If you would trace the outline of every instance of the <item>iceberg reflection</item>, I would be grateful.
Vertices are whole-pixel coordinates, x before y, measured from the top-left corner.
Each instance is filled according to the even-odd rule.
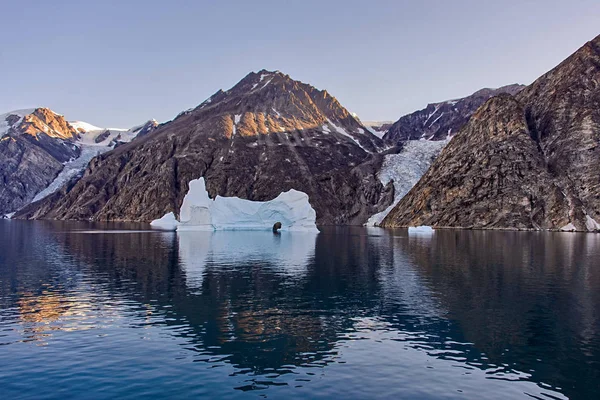
[[[305,276],[309,262],[314,259],[316,240],[319,233],[307,232],[282,232],[275,235],[271,232],[255,231],[178,231],[177,236],[179,247],[179,258],[182,268],[185,272],[188,287],[196,289],[201,288],[205,271],[208,265],[216,267],[237,267],[245,265],[260,265],[270,269],[281,275],[298,278]]]

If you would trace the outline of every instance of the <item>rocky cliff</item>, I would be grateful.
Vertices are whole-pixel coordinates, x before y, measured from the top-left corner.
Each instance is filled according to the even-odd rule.
[[[416,186],[399,203],[383,222],[386,227],[425,225],[437,227],[457,227],[495,229],[540,229],[594,231],[600,228],[600,152],[600,36],[585,45],[557,67],[514,96],[504,95],[491,99],[480,108],[461,132],[456,135]]]
[[[293,189],[308,193],[319,224],[363,224],[370,215],[382,210],[392,202],[393,186],[383,187],[377,176],[383,157],[378,152],[384,148],[382,140],[372,134],[327,92],[297,81],[279,72],[260,71],[250,74],[228,91],[219,91],[197,107],[182,113],[172,121],[158,127],[153,133],[94,158],[80,179],[72,182],[53,195],[24,209],[18,214],[19,218],[152,221],[171,211],[178,213],[190,181],[204,176],[210,196],[237,196],[244,199],[264,201],[273,199],[282,192]]]
[[[429,104],[426,108],[404,116],[388,128],[383,140],[394,145],[401,141],[422,139],[435,140],[445,140],[459,132],[469,120],[472,114],[486,101],[492,97],[503,93],[516,94],[526,86],[514,84],[495,89],[482,89],[466,97],[438,103]]]

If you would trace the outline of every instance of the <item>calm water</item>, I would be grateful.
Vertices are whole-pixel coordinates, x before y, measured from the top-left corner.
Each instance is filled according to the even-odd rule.
[[[0,221],[0,398],[130,398],[215,396],[226,398],[399,398],[414,399],[600,398],[600,235],[584,234],[437,231],[433,237],[408,237],[407,232],[372,229],[330,229],[317,235],[255,232],[181,233],[116,230],[123,227],[36,222]]]

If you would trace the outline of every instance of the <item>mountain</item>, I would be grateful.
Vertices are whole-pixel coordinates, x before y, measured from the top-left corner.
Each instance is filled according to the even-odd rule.
[[[426,108],[404,116],[390,126],[383,138],[386,142],[394,144],[408,140],[417,140],[421,139],[434,140],[445,140],[458,132],[469,120],[472,114],[484,103],[489,99],[502,93],[516,94],[523,89],[525,85],[514,84],[495,89],[482,89],[467,97],[436,103],[428,104]]]
[[[154,120],[129,130],[123,129],[106,130],[83,122],[69,122],[61,115],[47,108],[39,108],[13,111],[0,116],[0,193],[0,215],[14,212],[32,201],[40,199],[56,190],[64,180],[73,176],[87,165],[90,159],[138,136],[142,136],[154,130],[158,124]]]
[[[293,189],[307,193],[312,206],[316,211],[318,224],[363,224],[371,214],[384,210],[393,200],[393,185],[383,186],[376,176],[383,159],[382,151],[385,147],[383,141],[371,133],[327,92],[294,80],[284,73],[264,71],[251,73],[228,91],[220,90],[197,107],[179,114],[174,120],[159,126],[154,133],[120,146],[93,159],[81,178],[74,179],[52,195],[27,207],[16,215],[20,218],[153,221],[169,212],[178,213],[191,181],[204,176],[209,196],[237,196],[243,199],[262,201],[274,199],[282,192]]]
[[[0,115],[0,215],[15,211],[32,200],[37,193],[47,187],[55,178],[63,168],[63,163],[80,156],[80,149],[73,143],[78,134],[73,127],[61,116],[46,108],[31,109],[15,111]]]
[[[589,42],[559,65],[514,96],[506,94],[488,100],[473,116],[467,125],[453,138],[420,181],[383,221],[386,227],[425,225],[437,227],[453,227],[495,229],[538,229],[592,231],[600,229],[600,174],[598,168],[600,162],[600,36]]]

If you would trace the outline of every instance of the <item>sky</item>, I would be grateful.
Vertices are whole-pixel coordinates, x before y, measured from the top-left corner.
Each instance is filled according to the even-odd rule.
[[[250,72],[264,69],[281,71],[296,79],[330,91],[349,111],[357,113],[362,120],[395,120],[430,103],[464,96],[484,87],[496,87],[513,83],[529,84],[600,33],[600,0],[484,0],[472,1],[402,0],[202,1],[154,0],[134,1],[0,0],[0,113],[39,106],[48,107],[72,120],[81,120],[103,127],[130,127],[152,118],[162,122],[172,119],[181,111],[196,106],[219,89],[228,89]]]

